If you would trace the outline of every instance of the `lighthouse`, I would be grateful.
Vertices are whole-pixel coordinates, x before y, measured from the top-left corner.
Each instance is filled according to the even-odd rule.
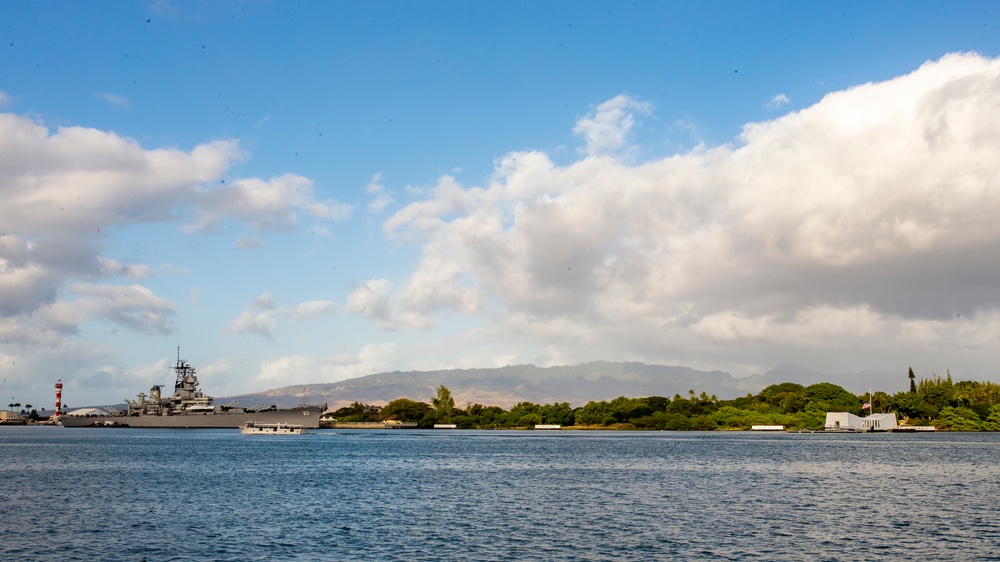
[[[63,385],[60,378],[55,385],[55,408],[54,421],[59,422],[61,413],[61,397]]]

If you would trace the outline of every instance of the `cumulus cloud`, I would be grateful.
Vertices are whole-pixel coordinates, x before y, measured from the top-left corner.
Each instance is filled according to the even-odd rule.
[[[259,232],[297,230],[299,212],[304,212],[319,220],[345,220],[351,216],[352,207],[331,201],[319,202],[314,199],[312,181],[307,178],[290,173],[264,181],[256,178],[239,179],[221,187],[200,190],[195,205],[199,219],[187,228],[192,231],[214,230],[224,219],[236,220]]]
[[[343,355],[323,357],[289,356],[262,362],[260,369],[249,386],[255,388],[283,385],[318,383],[329,383],[386,371],[394,368],[398,360],[398,344],[386,342],[366,345],[355,355]]]
[[[386,322],[390,322],[390,301],[393,285],[388,279],[373,279],[363,283],[349,295],[345,309],[348,313],[357,314]]]
[[[33,238],[60,235],[94,237],[93,233],[107,226],[169,219],[176,204],[191,203],[195,186],[218,178],[241,153],[236,143],[231,141],[217,141],[196,147],[189,153],[174,149],[145,150],[136,141],[99,130],[80,127],[61,128],[52,133],[45,127],[26,118],[9,114],[0,114],[0,175],[4,180],[0,185],[0,191],[5,203],[0,209],[0,221],[7,233],[18,232]]]
[[[99,245],[108,227],[168,219],[174,206],[189,200],[194,185],[220,175],[239,151],[233,142],[218,142],[202,145],[187,153],[173,149],[143,150],[135,141],[93,129],[69,126],[53,132],[29,119],[9,114],[0,114],[0,226],[0,314],[18,316],[24,322],[42,308],[56,304],[61,290],[72,293],[67,284],[80,280],[90,281],[122,276],[138,281],[153,273],[147,264],[125,265],[98,255]],[[158,333],[170,330],[164,318],[171,311],[158,301],[150,310],[146,303],[138,306],[134,315],[108,303],[109,297],[99,299],[92,291],[85,297],[51,309],[43,316],[67,318],[105,319],[123,327]],[[122,289],[112,285],[110,290],[118,295]],[[106,314],[96,310],[107,305]]]
[[[255,298],[253,302],[230,323],[229,331],[238,334],[256,335],[269,339],[274,338],[274,329],[279,319],[303,320],[328,315],[336,310],[336,303],[324,300],[306,301],[296,305],[282,306],[275,302],[270,292],[265,292]]]
[[[295,230],[303,219],[315,222],[344,220],[351,214],[350,206],[316,199],[311,180],[290,174],[269,179],[241,178],[227,184],[222,180],[232,164],[247,157],[235,140],[220,140],[199,145],[188,151],[172,148],[145,149],[135,140],[104,131],[83,127],[63,127],[51,130],[36,120],[0,112],[0,316],[21,325],[39,341],[51,334],[75,330],[67,321],[108,321],[122,328],[154,333],[168,333],[171,308],[150,292],[140,295],[139,286],[133,286],[123,298],[121,286],[107,285],[124,307],[113,305],[111,296],[97,296],[96,285],[120,276],[138,283],[169,267],[122,263],[102,255],[111,229],[120,231],[134,224],[177,223],[196,217],[185,228],[195,234],[227,220],[258,234],[273,230]],[[262,333],[268,330],[267,317],[243,319],[239,329]]]
[[[74,300],[55,302],[38,313],[54,326],[62,326],[68,331],[73,331],[78,325],[91,320],[102,320],[136,332],[161,335],[168,334],[174,330],[170,317],[176,310],[171,301],[157,296],[148,288],[138,285],[119,286],[115,285],[75,284],[68,287],[69,292],[76,296]]]
[[[0,89],[0,108],[8,107],[12,102],[10,95]]]
[[[273,339],[273,329],[275,324],[275,320],[273,312],[268,310],[248,310],[241,312],[239,316],[230,323],[229,331],[238,334],[256,335],[269,339]]]
[[[420,248],[423,259],[396,290],[386,280],[356,290],[347,309],[385,322],[388,314],[410,326],[434,327],[437,317],[452,312],[495,318],[498,333],[527,335],[577,350],[577,357],[600,345],[612,345],[627,356],[689,360],[710,353],[731,365],[805,354],[843,362],[849,350],[857,360],[873,357],[878,345],[906,351],[930,341],[939,349],[966,347],[955,325],[979,325],[985,333],[995,333],[1000,300],[1000,266],[991,251],[1000,240],[1000,158],[1000,60],[957,53],[925,64],[910,74],[831,93],[815,105],[766,122],[747,124],[737,145],[697,148],[681,155],[634,164],[621,156],[636,118],[651,113],[650,105],[621,95],[595,107],[573,130],[585,140],[587,158],[559,167],[542,152],[511,153],[499,160],[493,177],[485,186],[465,187],[449,177],[383,222],[387,235]]]
[[[23,346],[20,340],[16,340],[10,345],[5,345],[0,353],[0,377],[10,392],[9,396],[45,398],[42,404],[47,403],[47,408],[51,408],[52,384],[60,377],[66,385],[63,396],[63,404],[72,409],[90,404],[104,404],[111,397],[135,396],[137,389],[148,388],[151,383],[163,383],[168,372],[166,361],[156,374],[152,374],[145,368],[125,370],[117,366],[116,353],[94,342],[55,337],[44,342],[44,353],[19,353],[18,348]],[[89,381],[101,381],[102,387],[88,386]],[[6,321],[0,317],[0,333]],[[3,335],[5,344],[10,341]]]
[[[232,321],[228,330],[233,333],[255,335],[269,339],[273,339],[273,329],[276,321],[275,316],[276,306],[269,292],[265,292],[257,297],[246,310],[242,311],[238,317]]]
[[[584,117],[579,120],[574,128],[574,133],[583,137],[586,142],[585,152],[591,155],[608,153],[618,151],[626,146],[635,121],[636,114],[645,115],[652,112],[652,105],[624,95],[619,95],[595,107]]]

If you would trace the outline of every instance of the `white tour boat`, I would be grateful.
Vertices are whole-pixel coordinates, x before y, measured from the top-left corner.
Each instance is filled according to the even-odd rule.
[[[308,432],[302,425],[283,423],[257,423],[253,421],[248,421],[240,428],[241,434],[252,435],[275,435],[292,434],[296,435]]]

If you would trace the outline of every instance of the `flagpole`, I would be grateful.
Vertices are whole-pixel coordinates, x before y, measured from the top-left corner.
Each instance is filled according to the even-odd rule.
[[[869,387],[869,400],[867,404],[869,412],[869,416],[867,416],[868,422],[869,431],[874,431],[874,421],[871,416],[873,415],[872,387]]]

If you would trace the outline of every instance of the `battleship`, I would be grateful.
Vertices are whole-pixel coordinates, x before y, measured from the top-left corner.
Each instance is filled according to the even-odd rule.
[[[287,410],[261,404],[244,408],[242,401],[235,401],[222,405],[215,405],[213,398],[200,391],[195,368],[180,358],[179,347],[176,366],[172,367],[176,374],[173,394],[166,398],[162,397],[162,385],[153,385],[147,398],[146,393],[140,393],[135,401],[126,399],[127,410],[100,411],[108,415],[75,415],[71,413],[61,416],[61,422],[64,427],[127,427],[150,428],[239,428],[250,422],[258,424],[293,424],[309,429],[319,428],[319,419],[326,407],[305,405]]]

